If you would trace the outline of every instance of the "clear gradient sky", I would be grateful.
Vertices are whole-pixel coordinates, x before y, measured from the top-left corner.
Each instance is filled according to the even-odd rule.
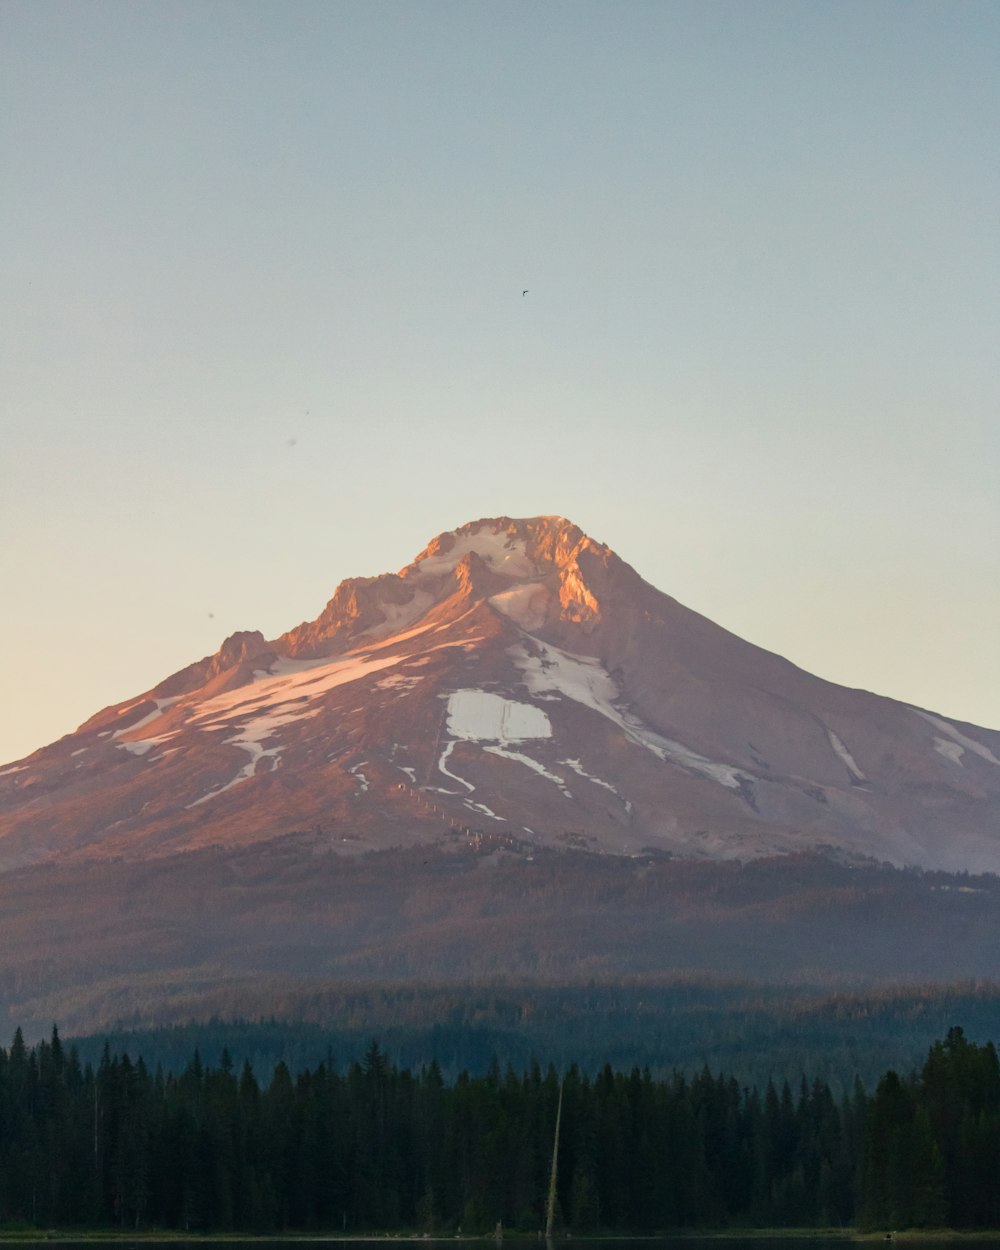
[[[1000,728],[1000,10],[996,0],[548,0],[210,0],[1,0],[0,22],[0,761],[14,760],[210,651],[238,627],[274,634],[318,613],[340,578],[400,569],[437,533],[482,516],[564,514],[680,601],[820,675]]]

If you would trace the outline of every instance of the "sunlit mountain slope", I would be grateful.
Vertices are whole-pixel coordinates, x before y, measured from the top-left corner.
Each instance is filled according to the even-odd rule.
[[[159,857],[194,848],[243,846],[296,832],[344,852],[445,842],[457,830],[486,830],[531,846],[566,845],[608,854],[739,859],[799,850],[951,870],[1000,871],[1000,734],[823,680],[727,632],[649,585],[616,554],[559,517],[481,520],[439,536],[401,573],[344,581],[319,617],[269,641],[256,631],[234,634],[219,650],[0,772],[0,868],[49,860]]]

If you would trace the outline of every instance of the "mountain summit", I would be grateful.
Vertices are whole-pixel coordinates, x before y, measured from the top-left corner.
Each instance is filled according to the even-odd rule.
[[[739,859],[810,849],[839,857],[954,870],[1000,871],[1000,734],[820,679],[726,631],[652,587],[615,553],[560,517],[478,520],[437,537],[400,573],[345,580],[319,616],[270,641],[254,630],[234,634],[216,651],[127,702],[105,709],[68,736],[0,772],[0,869],[52,859],[143,859],[212,846],[233,848],[298,832],[320,845],[350,852],[430,843],[485,830],[518,845],[568,845],[607,854]]]

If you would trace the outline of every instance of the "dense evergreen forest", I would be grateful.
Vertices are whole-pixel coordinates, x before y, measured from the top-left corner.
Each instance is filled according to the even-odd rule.
[[[394,1067],[376,1043],[341,1072],[329,1061],[293,1076],[282,1062],[262,1084],[247,1063],[237,1072],[227,1054],[210,1067],[196,1055],[182,1072],[169,1075],[106,1049],[97,1065],[84,1064],[54,1029],[50,1040],[28,1049],[19,1030],[9,1051],[0,1050],[0,1220],[5,1225],[149,1228],[246,1232],[395,1229],[479,1233],[496,1224],[534,1231],[543,1223],[557,1106],[563,1090],[558,1180],[559,1218],[574,1231],[639,1232],[677,1228],[760,1226],[1000,1226],[1000,1066],[992,1043],[978,1046],[953,1027],[913,1076],[887,1072],[870,1093],[859,1084],[838,1100],[823,1081],[744,1088],[734,1078],[709,1072],[654,1079],[648,1071],[615,1072],[608,1066],[591,1078],[572,1066],[562,1076],[533,1064],[522,1075],[493,1065],[484,1075],[445,1081],[436,1062],[415,1071]]]
[[[73,1039],[83,1062],[99,1063],[106,1039],[114,1052],[180,1074],[196,1049],[206,1064],[218,1065],[227,1049],[239,1068],[247,1058],[257,1073],[268,1073],[282,1060],[293,1073],[318,1066],[332,1052],[340,1066],[362,1059],[373,1036],[391,1063],[416,1070],[434,1057],[448,1082],[464,1071],[481,1077],[494,1062],[521,1072],[540,1056],[562,1071],[573,1064],[593,1078],[608,1062],[614,1068],[648,1067],[654,1077],[722,1070],[743,1085],[763,1087],[771,1080],[797,1088],[803,1076],[824,1081],[838,1100],[853,1089],[856,1077],[872,1089],[888,1068],[907,1071],[920,1065],[933,1041],[960,1019],[970,1040],[981,1042],[993,1037],[1000,1014],[1000,988],[994,984],[913,985],[847,990],[675,977],[572,985],[498,981],[488,984],[357,984],[317,987],[309,998],[272,996],[273,1018],[244,1020],[229,1018],[155,1027],[119,1028]]]

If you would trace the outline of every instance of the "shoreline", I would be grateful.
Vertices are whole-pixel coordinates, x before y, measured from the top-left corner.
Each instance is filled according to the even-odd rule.
[[[468,1244],[513,1242],[520,1246],[547,1241],[541,1235],[505,1233],[501,1240],[489,1233],[476,1236],[439,1235],[404,1232],[358,1233],[278,1233],[274,1234],[188,1233],[163,1230],[127,1230],[62,1231],[57,1229],[39,1230],[0,1230],[0,1244],[23,1245],[45,1242],[52,1244],[79,1245],[98,1242],[143,1243],[169,1245],[254,1243],[322,1244],[373,1243]],[[855,1229],[754,1228],[726,1230],[687,1230],[649,1234],[594,1234],[552,1237],[547,1244],[634,1242],[761,1240],[887,1243],[886,1235],[880,1232],[861,1232]],[[891,1243],[975,1242],[1000,1240],[1000,1230],[913,1229],[895,1233]]]

